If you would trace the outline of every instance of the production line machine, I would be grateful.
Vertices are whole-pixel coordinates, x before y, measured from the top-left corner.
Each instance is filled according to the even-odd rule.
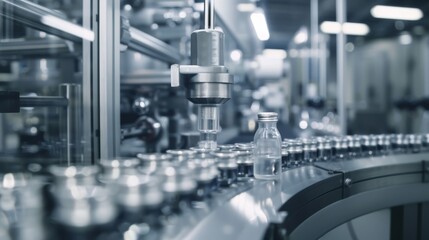
[[[351,136],[344,138],[321,137],[312,139],[284,139],[282,147],[282,173],[280,181],[259,181],[253,179],[252,143],[238,143],[234,145],[219,145],[217,150],[197,148],[186,150],[168,150],[166,154],[140,154],[135,158],[104,160],[93,166],[65,166],[57,165],[2,163],[2,170],[8,172],[1,175],[1,200],[3,204],[0,231],[1,239],[203,239],[317,239],[339,225],[361,215],[388,208],[401,215],[392,214],[391,236],[407,237],[416,233],[424,239],[428,233],[425,227],[428,211],[424,210],[418,215],[397,206],[412,205],[426,209],[429,198],[427,192],[428,136],[412,135],[380,135],[376,136]],[[409,227],[409,220],[417,223]],[[6,208],[6,203],[13,204]]]
[[[360,216],[384,209],[390,209],[390,239],[429,239],[429,209],[428,200],[429,134],[393,134],[340,136],[335,116],[328,114],[320,122],[314,121],[306,111],[299,115],[298,123],[305,122],[315,132],[303,132],[283,134],[280,181],[261,181],[254,179],[253,133],[256,128],[256,114],[267,109],[283,110],[264,98],[275,94],[280,102],[285,99],[279,87],[286,81],[265,86],[261,82],[265,73],[276,80],[284,77],[284,59],[276,60],[277,69],[262,69],[264,59],[254,60],[262,51],[262,45],[253,32],[238,31],[249,27],[241,14],[231,7],[240,2],[235,0],[108,0],[104,1],[0,0],[0,240],[40,240],[53,239],[78,240],[204,239],[319,239],[338,226]],[[319,110],[323,108],[318,101],[308,104]]]

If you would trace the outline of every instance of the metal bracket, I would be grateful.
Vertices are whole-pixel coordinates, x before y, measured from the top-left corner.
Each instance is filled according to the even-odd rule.
[[[224,66],[208,66],[188,65],[184,65],[174,64],[170,66],[171,76],[171,87],[179,87],[180,83],[181,75],[193,75],[203,73],[210,73],[214,74],[223,73],[228,73],[228,69]]]

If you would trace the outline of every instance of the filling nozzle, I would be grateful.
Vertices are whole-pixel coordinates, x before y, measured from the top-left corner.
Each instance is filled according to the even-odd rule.
[[[224,65],[224,32],[214,29],[214,0],[205,0],[205,29],[196,30],[191,35],[191,65],[178,65],[176,64],[171,66],[171,86],[176,87],[183,85],[186,89],[186,96],[190,101],[198,106],[198,129],[200,133],[200,137],[199,148],[215,150],[217,147],[217,135],[221,130],[219,123],[220,117],[219,109],[220,105],[228,101],[231,97],[231,87],[233,83],[233,77],[228,73],[228,69]]]
[[[204,104],[199,104],[198,107],[198,129],[200,133],[200,139],[199,146],[200,148],[216,150],[217,146],[217,135],[221,130],[219,122],[219,104],[210,105]]]

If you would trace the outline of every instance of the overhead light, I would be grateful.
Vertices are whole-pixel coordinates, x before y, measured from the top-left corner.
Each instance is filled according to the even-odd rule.
[[[264,49],[263,51],[263,55],[268,57],[270,58],[281,59],[285,59],[287,56],[287,52],[285,50],[279,49]]]
[[[375,5],[370,11],[372,16],[376,18],[391,19],[404,20],[408,20],[413,21],[421,19],[423,17],[423,13],[420,9],[416,8],[399,7],[389,6],[379,5]]]
[[[264,41],[268,40],[270,38],[270,34],[268,28],[268,26],[266,20],[265,15],[262,9],[259,9],[251,14],[251,20],[256,33],[259,40]]]
[[[95,35],[94,37],[94,32],[90,30],[78,25],[59,18],[52,15],[46,15],[41,17],[41,22],[56,29],[60,29],[70,34],[88,41],[94,41]]]
[[[354,35],[363,36],[368,34],[370,30],[368,26],[368,25],[360,23],[353,23],[347,22],[343,24],[342,28],[341,27],[340,23],[336,22],[328,21],[324,21],[320,26],[322,32],[329,34],[336,34],[340,33],[342,29],[343,33],[347,35]]]
[[[304,43],[308,41],[308,32],[307,28],[303,27],[301,27],[298,31],[294,37],[294,41],[296,44],[300,44]]]
[[[253,3],[241,3],[237,5],[237,10],[241,12],[252,12],[256,10],[257,8],[255,4]]]

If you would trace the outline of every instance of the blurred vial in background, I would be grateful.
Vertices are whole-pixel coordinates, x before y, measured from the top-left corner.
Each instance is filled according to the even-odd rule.
[[[282,171],[281,164],[281,147],[282,143],[280,134],[276,126],[278,118],[278,114],[273,112],[263,112],[258,114],[258,121],[259,125],[254,137],[254,144],[255,146],[253,154],[254,154],[254,177],[257,179],[262,179],[266,180],[279,179]]]

